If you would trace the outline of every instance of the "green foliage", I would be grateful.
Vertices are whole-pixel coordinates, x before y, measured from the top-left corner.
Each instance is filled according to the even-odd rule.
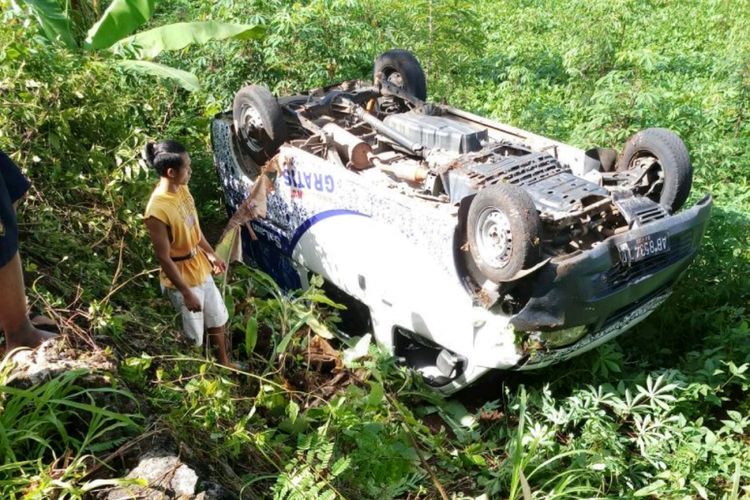
[[[269,328],[273,344],[273,357],[278,356],[283,359],[293,346],[305,346],[311,333],[325,339],[332,339],[333,335],[326,324],[336,324],[339,320],[336,311],[344,308],[326,297],[320,289],[324,281],[318,276],[311,277],[308,289],[288,294],[283,292],[270,276],[256,269],[246,268],[239,271],[245,279],[236,279],[229,292],[233,299],[230,304],[230,308],[244,308],[243,315],[236,311],[232,323],[235,328],[245,332],[246,350],[252,353],[258,338],[258,324],[263,323]],[[308,331],[307,337],[303,338],[299,334],[304,328]],[[324,311],[319,308],[320,305],[329,306],[328,310]]]
[[[193,91],[199,88],[198,78],[193,73],[140,59],[153,59],[164,51],[180,50],[191,44],[203,44],[213,40],[221,40],[229,38],[246,39],[260,39],[264,33],[262,27],[218,22],[176,23],[158,27],[130,36],[133,31],[148,21],[153,15],[156,2],[152,0],[113,0],[102,15],[88,31],[86,39],[80,45],[75,39],[71,28],[73,16],[83,17],[76,10],[87,10],[86,3],[76,6],[66,1],[64,10],[57,0],[20,0],[22,4],[27,4],[49,41],[61,41],[69,50],[81,46],[90,52],[113,47],[116,53],[126,53],[140,60],[119,61],[122,68],[140,73],[174,80],[186,90]]]
[[[89,29],[87,38],[84,42],[84,47],[89,50],[96,50],[108,48],[126,37],[149,20],[154,13],[156,0],[113,0],[97,22]]]
[[[207,22],[176,23],[151,29],[117,41],[115,49],[121,49],[130,45],[135,47],[135,53],[140,57],[150,59],[157,57],[162,51],[169,51],[180,50],[192,44],[203,44],[213,40],[221,40],[229,38],[233,38],[242,40],[262,38],[264,31],[262,27],[250,25],[243,25],[205,21]]]
[[[46,36],[51,40],[59,40],[69,48],[73,48],[77,46],[71,30],[71,23],[69,18],[62,10],[58,2],[54,0],[32,0],[25,2],[28,4]]]
[[[339,458],[335,463],[331,464],[334,448],[334,442],[321,438],[319,433],[312,433],[307,435],[300,435],[297,447],[297,456],[288,463],[283,474],[279,475],[273,492],[274,498],[283,499],[306,499],[311,497],[330,500],[341,497],[340,493],[331,488],[331,483],[349,467],[350,460],[346,457]]]
[[[21,209],[22,249],[32,301],[58,310],[123,353],[122,377],[175,437],[185,436],[184,453],[194,463],[211,465],[205,473],[245,498],[318,496],[356,498],[438,498],[436,480],[454,497],[666,497],[735,498],[750,494],[749,383],[750,223],[750,23],[748,2],[581,1],[367,2],[356,0],[256,0],[252,2],[167,0],[154,12],[153,25],[211,21],[264,27],[265,37],[189,46],[159,55],[161,64],[197,74],[205,85],[189,94],[167,83],[143,79],[135,72],[124,73],[109,58],[67,50],[39,38],[9,15],[0,37],[0,144],[30,175],[35,187]],[[212,166],[208,128],[210,116],[228,106],[236,89],[249,79],[282,93],[322,85],[344,78],[370,78],[374,56],[395,46],[415,51],[427,72],[430,97],[578,145],[619,147],[634,131],[651,126],[672,127],[687,142],[696,171],[692,201],[710,191],[716,204],[701,252],[670,300],[633,332],[562,365],[484,385],[457,400],[445,401],[373,349],[330,394],[302,382],[321,372],[305,355],[314,332],[326,336],[337,329],[335,306],[317,288],[286,295],[261,273],[236,268],[226,286],[237,344],[234,356],[247,356],[251,374],[239,376],[190,354],[177,342],[168,304],[159,298],[156,277],[145,272],[156,267],[140,215],[154,180],[138,157],[143,144],[150,138],[174,137],[188,145],[195,166],[192,187],[204,227],[221,224],[224,210]],[[79,40],[99,13],[84,1],[71,22],[44,27],[51,39],[68,29]],[[51,484],[51,450],[41,445],[41,459],[18,463],[36,473],[38,484]],[[88,461],[71,464],[74,483],[84,474]],[[45,437],[57,454],[60,436]],[[39,428],[53,429],[48,418]]]
[[[139,153],[148,138],[143,128],[158,126],[160,114],[168,107],[168,90],[149,86],[130,87],[138,81],[127,82],[108,65],[62,49],[45,46],[36,39],[24,41],[25,35],[21,27],[11,25],[4,29],[0,38],[0,52],[6,59],[0,70],[3,105],[0,111],[0,148],[9,153],[30,178],[35,187],[19,207],[19,219],[22,225],[21,237],[25,266],[45,278],[29,283],[30,289],[57,307],[74,306],[83,301],[85,317],[97,316],[106,322],[120,315],[126,323],[133,320],[126,310],[109,308],[113,290],[145,269],[153,269],[150,252],[140,244],[146,233],[141,221],[141,200],[148,194],[151,184],[146,167],[139,159]],[[146,286],[144,298],[155,296]]]
[[[200,84],[198,79],[193,73],[150,61],[138,60],[123,60],[116,63],[126,71],[147,75],[157,76],[174,80],[179,85],[186,90],[191,91],[196,91],[200,89]]]
[[[129,393],[112,387],[86,388],[78,384],[86,374],[85,370],[70,371],[37,386],[25,389],[5,385],[7,373],[5,365],[0,376],[0,486],[0,495],[4,498],[19,498],[22,491],[25,498],[48,498],[57,495],[80,499],[87,491],[118,483],[118,481],[93,481],[85,477],[86,470],[93,456],[115,448],[140,429],[138,415],[127,415],[107,408],[102,402],[108,399],[114,402],[116,398],[133,399]]]

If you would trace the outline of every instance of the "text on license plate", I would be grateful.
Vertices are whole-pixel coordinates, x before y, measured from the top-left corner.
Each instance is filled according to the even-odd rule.
[[[628,264],[640,261],[655,255],[666,253],[669,249],[669,239],[666,232],[659,232],[636,238],[619,244],[618,247],[621,262]]]

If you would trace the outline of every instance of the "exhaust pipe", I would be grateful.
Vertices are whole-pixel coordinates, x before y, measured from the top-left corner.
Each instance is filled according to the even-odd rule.
[[[343,158],[348,161],[348,166],[357,170],[361,170],[370,167],[372,164],[370,158],[372,154],[372,149],[370,145],[361,140],[343,128],[334,123],[329,123],[321,127],[323,131],[332,138],[336,149]]]

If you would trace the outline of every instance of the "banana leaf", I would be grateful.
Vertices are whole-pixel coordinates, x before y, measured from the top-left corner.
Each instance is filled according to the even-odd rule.
[[[200,85],[196,76],[192,73],[168,66],[148,61],[132,60],[120,60],[115,62],[125,70],[148,75],[171,79],[188,91],[195,91],[199,89]]]
[[[234,261],[242,261],[242,247],[240,231],[240,226],[235,226],[231,231],[226,232],[215,248],[215,253],[228,264]]]
[[[265,35],[265,30],[262,26],[205,21],[207,22],[177,23],[171,24],[144,31],[123,39],[116,43],[114,49],[129,46],[133,47],[138,57],[148,59],[152,59],[163,51],[179,50],[193,43],[202,44],[212,40],[221,40],[229,38],[246,39],[262,39]]]
[[[151,18],[155,8],[156,0],[113,0],[97,22],[89,29],[87,37],[84,43],[84,47],[89,50],[95,50],[108,48],[120,40],[129,35]]]
[[[77,44],[71,32],[71,23],[67,14],[61,9],[59,4],[54,0],[23,0],[24,3],[31,7],[33,13],[39,23],[47,38],[54,40],[58,39],[64,43],[68,48],[76,48]]]

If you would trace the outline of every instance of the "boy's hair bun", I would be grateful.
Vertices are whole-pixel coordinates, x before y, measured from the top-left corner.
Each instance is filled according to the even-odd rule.
[[[148,142],[144,148],[143,157],[149,166],[154,167],[155,151],[156,142]]]
[[[154,168],[160,176],[166,176],[167,169],[172,168],[180,169],[183,165],[183,154],[188,152],[184,146],[177,141],[171,140],[165,140],[157,143],[153,142],[148,142],[144,149],[143,156],[148,165]]]

